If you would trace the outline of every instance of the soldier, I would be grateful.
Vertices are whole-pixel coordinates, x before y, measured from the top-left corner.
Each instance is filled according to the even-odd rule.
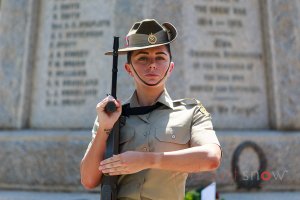
[[[213,129],[210,115],[198,100],[190,99],[172,100],[165,87],[166,82],[175,67],[171,54],[170,43],[174,41],[177,35],[175,27],[169,23],[159,24],[155,19],[146,19],[133,25],[126,38],[126,47],[119,50],[119,54],[127,54],[126,72],[131,76],[135,84],[135,91],[127,102],[130,107],[156,106],[156,109],[145,115],[134,115],[127,117],[126,124],[120,129],[120,154],[104,160],[107,139],[111,129],[121,114],[122,110],[121,101],[113,99],[117,107],[117,111],[108,115],[104,110],[106,104],[113,97],[107,97],[97,104],[97,116],[93,129],[92,139],[81,162],[81,181],[84,186],[89,189],[97,187],[101,182],[103,172],[112,175],[120,175],[118,179],[118,199],[144,199],[183,200],[185,192],[185,184],[188,173],[215,170],[220,166],[221,152],[220,144]]]

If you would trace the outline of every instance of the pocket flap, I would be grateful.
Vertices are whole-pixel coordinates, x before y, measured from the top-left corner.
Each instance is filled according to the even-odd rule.
[[[189,129],[182,127],[168,127],[164,128],[156,128],[156,131],[155,135],[158,140],[162,142],[176,143],[179,144],[186,144],[189,142],[190,138],[190,133]]]

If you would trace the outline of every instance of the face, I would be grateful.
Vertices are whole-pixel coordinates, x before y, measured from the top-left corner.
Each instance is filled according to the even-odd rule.
[[[126,70],[135,80],[136,84],[142,84],[150,86],[159,86],[164,85],[166,79],[172,71],[174,67],[174,63],[170,61],[170,55],[166,47],[167,46],[160,46],[152,48],[133,51],[131,57],[131,63],[127,63],[125,66]]]

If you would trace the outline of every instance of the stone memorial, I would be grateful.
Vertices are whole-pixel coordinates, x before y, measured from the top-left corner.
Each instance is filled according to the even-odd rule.
[[[125,36],[133,22],[146,18],[154,18],[161,22],[169,21],[175,25],[179,33],[177,40],[172,45],[175,69],[166,86],[173,98],[193,97],[200,100],[211,114],[223,151],[222,165],[217,171],[209,174],[192,174],[187,182],[187,188],[194,188],[208,184],[213,180],[217,180],[217,189],[221,191],[236,191],[235,179],[231,172],[233,154],[239,145],[246,141],[255,142],[262,150],[268,164],[264,173],[271,173],[270,179],[262,182],[262,189],[269,190],[299,189],[299,140],[300,117],[299,94],[300,51],[299,47],[300,27],[299,17],[300,9],[300,2],[296,0],[191,0],[154,0],[150,1],[136,0],[55,0],[49,1],[27,0],[0,0],[0,160],[3,161],[0,170],[0,188],[69,191],[86,191],[80,184],[79,163],[91,138],[91,130],[96,114],[95,105],[110,92],[112,60],[112,56],[104,56],[105,52],[112,49],[114,35],[120,36],[120,47],[124,46]],[[124,102],[134,90],[133,82],[123,69],[126,56],[119,56],[118,86],[117,95]],[[246,149],[239,161],[240,170],[247,178],[258,169],[258,156],[250,149]],[[22,129],[12,131],[3,129]]]

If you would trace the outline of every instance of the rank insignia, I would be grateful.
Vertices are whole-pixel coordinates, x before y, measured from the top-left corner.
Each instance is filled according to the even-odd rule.
[[[151,33],[148,37],[148,41],[150,44],[154,44],[158,41],[157,40],[156,36]]]

